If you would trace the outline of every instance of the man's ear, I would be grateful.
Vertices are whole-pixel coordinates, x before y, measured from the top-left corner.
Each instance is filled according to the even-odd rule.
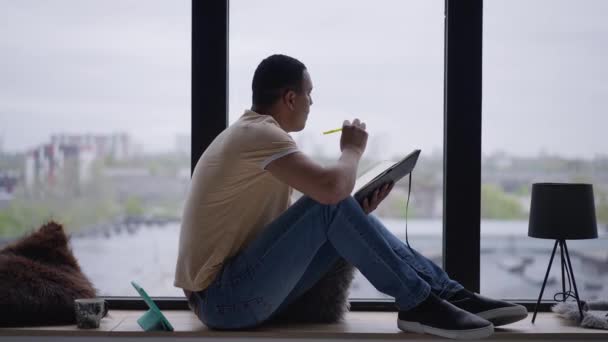
[[[287,90],[283,98],[285,103],[291,111],[295,109],[296,97],[296,92],[292,90]]]

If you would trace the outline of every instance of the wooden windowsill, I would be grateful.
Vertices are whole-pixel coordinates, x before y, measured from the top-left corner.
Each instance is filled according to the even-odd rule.
[[[305,324],[269,325],[246,331],[218,331],[210,330],[199,321],[192,312],[177,310],[164,310],[165,314],[176,331],[171,332],[143,332],[137,323],[137,319],[145,312],[141,311],[122,311],[116,310],[110,312],[109,316],[103,319],[100,328],[88,330],[77,329],[75,325],[63,326],[16,328],[0,328],[0,336],[92,336],[135,337],[151,336],[176,337],[230,337],[295,338],[318,339],[322,338],[357,339],[436,339],[433,336],[407,333],[401,331],[396,327],[396,312],[348,312],[344,322],[335,324]],[[531,324],[531,315],[525,320],[496,329],[494,334],[488,339],[495,340],[515,339],[556,340],[582,339],[608,340],[608,330],[583,329],[559,317],[553,313],[539,313],[535,324]]]

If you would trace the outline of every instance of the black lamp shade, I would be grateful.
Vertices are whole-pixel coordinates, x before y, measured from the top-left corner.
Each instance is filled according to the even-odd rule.
[[[533,183],[532,190],[528,236],[537,238],[554,239],[590,239],[598,237],[592,184],[552,183]]]

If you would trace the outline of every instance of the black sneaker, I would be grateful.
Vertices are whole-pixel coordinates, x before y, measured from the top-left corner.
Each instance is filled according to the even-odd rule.
[[[447,301],[460,308],[474,314],[491,322],[496,326],[499,326],[516,322],[528,317],[528,311],[524,306],[503,301],[496,300],[482,296],[464,289],[457,293]]]
[[[474,339],[488,337],[495,331],[492,323],[466,311],[458,308],[432,293],[430,293],[428,298],[417,306],[409,310],[398,312],[398,328],[407,332],[426,333],[443,337],[455,339]]]

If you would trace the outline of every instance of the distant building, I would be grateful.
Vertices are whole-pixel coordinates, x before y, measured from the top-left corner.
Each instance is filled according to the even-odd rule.
[[[10,201],[13,197],[14,190],[19,182],[19,172],[15,170],[0,170],[0,208],[6,207]]]
[[[18,171],[14,170],[0,170],[0,191],[4,191],[8,193],[12,193],[14,190],[17,184],[19,179],[19,175]]]
[[[87,134],[79,135],[61,134],[51,135],[51,144],[62,146],[76,146],[79,148],[89,148],[93,151],[95,158],[99,158],[110,157],[115,160],[124,160],[132,156],[133,152],[133,145],[129,136],[125,133],[116,133],[108,135],[99,135]]]
[[[115,160],[124,160],[130,157],[132,153],[132,149],[129,135],[122,133],[107,135],[94,135],[90,134],[78,135],[59,134],[51,136],[50,143],[40,145],[27,153],[25,164],[25,187],[31,189],[41,185],[53,185],[61,180],[66,184],[75,187],[75,192],[81,186],[90,182],[92,175],[92,164],[96,159],[105,158],[111,158]]]

